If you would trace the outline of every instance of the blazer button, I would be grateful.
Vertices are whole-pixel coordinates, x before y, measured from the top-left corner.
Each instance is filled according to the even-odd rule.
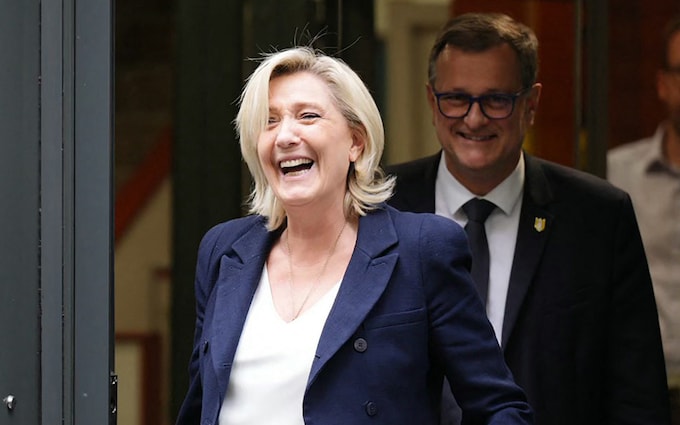
[[[366,402],[365,407],[366,413],[370,416],[374,416],[378,413],[377,404],[371,401],[367,401],[369,402]]]
[[[357,352],[362,353],[366,351],[367,349],[367,341],[363,338],[357,338],[354,342],[353,347],[354,345],[354,348]]]

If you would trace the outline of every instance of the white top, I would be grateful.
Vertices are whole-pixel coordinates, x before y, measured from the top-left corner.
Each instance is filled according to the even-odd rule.
[[[497,340],[501,343],[504,316],[510,276],[516,243],[522,199],[524,179],[524,159],[522,155],[515,169],[510,175],[483,198],[494,203],[498,207],[492,211],[485,223],[490,258],[488,296],[486,303],[487,315],[495,331]],[[451,218],[464,228],[467,218],[462,208],[465,203],[476,196],[451,175],[446,166],[443,151],[436,179],[435,194],[435,210],[436,214]]]
[[[292,322],[285,322],[275,311],[266,265],[246,319],[236,352],[227,390],[219,416],[219,425],[304,425],[302,403],[309,375],[321,333],[340,286],[339,282],[310,308],[303,312]]]
[[[664,124],[660,124],[652,137],[619,146],[608,152],[607,177],[610,182],[628,192],[632,200],[650,269],[659,317],[668,377],[672,385],[680,385],[680,168],[670,165],[662,152],[662,143],[664,136]]]

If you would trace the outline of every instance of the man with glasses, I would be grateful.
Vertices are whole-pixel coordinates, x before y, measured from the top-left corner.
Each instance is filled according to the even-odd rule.
[[[472,256],[472,272],[507,363],[535,411],[537,425],[574,424],[584,425],[627,424],[669,424],[668,395],[655,301],[646,260],[629,196],[597,177],[533,157],[521,149],[525,135],[533,123],[542,87],[537,81],[537,39],[529,28],[501,14],[466,14],[455,17],[442,28],[430,53],[427,94],[436,133],[442,148],[441,154],[386,168],[397,177],[396,194],[389,202],[399,209],[420,212],[433,212],[453,219],[468,231]],[[444,423],[458,423],[459,411],[445,389]],[[462,418],[465,424],[475,418]]]
[[[648,260],[656,297],[671,398],[673,425],[680,425],[680,16],[670,21],[665,32],[663,66],[656,75],[657,96],[667,108],[668,118],[659,125],[653,136],[614,148],[608,154],[607,176],[611,182],[629,193],[633,202]]]

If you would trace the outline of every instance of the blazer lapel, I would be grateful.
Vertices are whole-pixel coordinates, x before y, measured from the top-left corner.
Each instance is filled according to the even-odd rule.
[[[220,260],[219,274],[215,286],[216,296],[214,310],[219,313],[213,315],[210,335],[212,359],[219,385],[220,396],[224,398],[229,378],[229,373],[247,314],[256,289],[260,280],[265,261],[270,250],[272,242],[275,238],[275,234],[267,231],[263,224],[257,224],[247,232],[232,245],[235,254],[231,256],[223,256]]]
[[[330,312],[320,338],[315,359],[309,376],[308,387],[313,383],[319,372],[327,362],[354,333],[364,320],[385,289],[394,269],[398,255],[388,250],[397,240],[396,232],[388,212],[382,208],[360,218],[357,242],[334,304]]]
[[[516,246],[510,278],[504,318],[501,346],[505,348],[515,325],[523,302],[539,263],[545,246],[555,222],[555,217],[546,207],[553,197],[547,180],[539,164],[534,157],[525,154],[525,182],[522,209],[520,215]]]

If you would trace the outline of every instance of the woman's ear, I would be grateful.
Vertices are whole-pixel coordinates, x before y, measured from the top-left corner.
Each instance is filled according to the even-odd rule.
[[[352,139],[352,144],[349,151],[349,158],[350,162],[356,162],[361,155],[364,149],[365,145],[365,141],[366,137],[362,131],[357,130],[353,132]]]

